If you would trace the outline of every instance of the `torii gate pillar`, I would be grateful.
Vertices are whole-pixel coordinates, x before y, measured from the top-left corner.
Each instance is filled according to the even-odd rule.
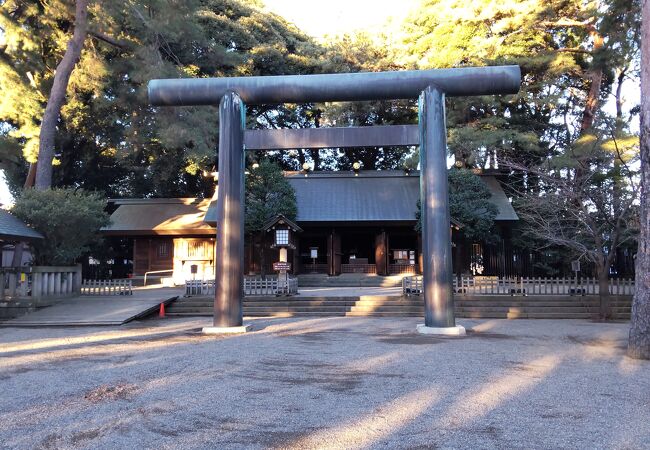
[[[211,334],[234,333],[248,331],[248,326],[243,326],[242,300],[243,296],[244,238],[244,188],[245,160],[244,149],[245,105],[239,95],[234,92],[226,92],[221,99],[219,109],[219,150],[218,159],[219,175],[217,209],[217,231],[215,259],[215,295],[213,327],[205,327],[202,332]]]
[[[420,188],[423,262],[423,288],[425,323],[417,328],[420,333],[428,334],[465,335],[465,329],[455,324],[454,306],[452,288],[452,263],[449,202],[448,194],[446,124],[445,107],[445,93],[435,86],[428,86],[419,96],[420,162]]]

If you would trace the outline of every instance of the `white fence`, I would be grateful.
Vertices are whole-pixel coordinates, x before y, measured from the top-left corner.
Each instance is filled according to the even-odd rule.
[[[186,280],[186,290],[185,295],[189,296],[193,296],[214,295],[215,291],[215,280]]]
[[[488,277],[463,277],[459,279],[454,276],[453,287],[454,293],[462,295],[599,295],[599,289],[598,280],[594,278],[553,278],[531,277],[510,278]],[[634,279],[609,279],[609,293],[613,295],[634,295]],[[419,295],[422,291],[422,276],[404,277],[402,281],[403,293],[407,295]]]
[[[245,277],[244,282],[244,294],[249,296],[260,295],[288,295],[297,294],[298,290],[298,282],[296,278],[288,278],[287,281],[280,280],[276,277],[268,277],[264,278],[258,277]]]
[[[289,278],[287,282],[281,281],[276,277],[268,277],[264,278],[258,277],[244,277],[244,295],[248,296],[263,295],[288,295],[297,294],[298,290],[298,282],[296,278]],[[186,291],[185,295],[191,296],[196,295],[215,295],[215,280],[186,280]]]
[[[107,296],[116,295],[132,295],[132,280],[128,279],[117,279],[113,280],[84,280],[81,287],[81,295],[87,295]]]

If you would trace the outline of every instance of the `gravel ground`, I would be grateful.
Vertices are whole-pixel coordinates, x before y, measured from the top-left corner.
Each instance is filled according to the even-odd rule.
[[[466,338],[439,338],[415,334],[416,319],[376,318],[252,319],[254,333],[225,337],[201,336],[198,330],[209,321],[193,319],[148,320],[117,328],[84,328],[0,329],[0,448],[315,448],[650,448],[650,362],[635,361],[623,356],[628,324],[596,324],[585,321],[460,320],[471,331]]]

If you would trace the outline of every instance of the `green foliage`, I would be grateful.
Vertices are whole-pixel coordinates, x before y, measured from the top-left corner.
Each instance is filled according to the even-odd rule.
[[[54,183],[102,191],[109,196],[180,196],[211,195],[210,181],[201,178],[201,169],[209,169],[214,165],[218,130],[216,108],[153,108],[148,104],[146,84],[151,78],[262,75],[313,73],[319,65],[319,50],[308,37],[280,17],[264,12],[260,3],[234,0],[138,0],[126,2],[92,2],[89,11],[89,37],[70,81],[57,135]],[[8,177],[20,186],[24,180],[25,162],[35,160],[39,125],[55,69],[71,34],[74,17],[74,2],[67,0],[45,2],[33,0],[8,0],[0,3],[0,89],[5,93],[0,100],[0,155],[15,154],[16,143],[22,148],[23,158],[20,165],[13,165]],[[268,108],[250,109],[253,116]],[[107,36],[111,43],[97,36]],[[281,116],[284,108],[276,108]]]
[[[406,23],[404,43],[407,63],[423,69],[481,65],[518,64],[522,71],[522,87],[518,94],[510,96],[489,96],[477,98],[456,98],[448,100],[449,149],[456,157],[470,167],[496,166],[498,160],[511,161],[525,165],[536,164],[570,147],[582,134],[581,124],[591,87],[602,69],[603,74],[600,92],[596,93],[595,104],[615,87],[616,73],[625,68],[627,75],[633,75],[638,69],[635,64],[638,48],[638,1],[609,0],[602,2],[552,0],[543,2],[538,0],[482,0],[470,2],[458,0],[424,0]],[[603,47],[595,50],[593,46],[594,36],[603,36]]]
[[[368,72],[404,70],[406,66],[399,63],[395,50],[390,47],[387,42],[378,42],[366,33],[350,34],[328,44],[324,72]],[[413,124],[417,124],[417,109],[415,100],[345,102],[328,104],[323,107],[323,123],[328,126],[359,126]],[[336,162],[333,168],[340,170],[350,170],[355,162],[360,162],[363,170],[381,170],[402,168],[412,149],[396,147],[339,148],[336,154]]]
[[[261,160],[258,167],[250,169],[250,173],[246,176],[245,197],[245,229],[247,234],[255,233],[261,230],[264,223],[277,214],[281,214],[291,220],[295,220],[297,213],[297,202],[294,190],[277,164],[267,160]]]
[[[217,108],[153,108],[147,103],[146,84],[151,78],[268,75],[440,68],[476,65],[519,64],[522,69],[522,90],[516,95],[447,99],[448,149],[466,167],[538,167],[542,173],[511,172],[507,188],[511,196],[539,195],[554,189],[542,181],[548,174],[580,175],[581,185],[568,190],[589,193],[609,192],[613,202],[585,200],[588,209],[602,209],[602,224],[630,186],[625,175],[627,161],[634,161],[636,137],[627,125],[635,118],[636,106],[623,104],[619,88],[639,74],[639,0],[605,0],[600,2],[576,0],[424,0],[403,25],[404,39],[398,46],[365,34],[347,36],[319,45],[281,17],[265,12],[260,1],[226,0],[135,0],[127,2],[91,2],[90,35],[68,88],[67,99],[58,128],[55,185],[78,187],[112,196],[211,196],[212,184],[200,172],[213,167],[218,139]],[[27,161],[33,161],[38,143],[38,128],[55,69],[72,31],[73,0],[0,0],[0,158],[15,189],[23,184]],[[249,107],[247,128],[298,128],[328,126],[361,126],[417,123],[414,101],[287,105],[266,105]],[[268,154],[281,168],[298,169],[307,161],[317,170],[347,170],[358,160],[364,169],[416,168],[418,159],[415,149],[385,148],[350,149],[299,149]],[[482,234],[491,226],[453,209],[456,201],[452,197],[452,215],[464,224],[466,233]],[[615,119],[602,108],[606,98],[620,99]],[[551,202],[551,213],[560,205],[570,209],[574,204]],[[582,121],[592,115],[593,121],[585,130]],[[467,208],[467,213],[481,212],[481,206]],[[603,37],[602,47],[595,48],[596,37]],[[618,164],[610,157],[623,152]],[[99,36],[109,36],[115,43],[108,43]],[[586,114],[588,104],[594,104],[594,111]],[[604,243],[611,241],[603,231]]]
[[[468,239],[477,241],[489,239],[492,233],[495,218],[498,212],[496,206],[488,201],[491,197],[490,191],[480,178],[469,170],[452,168],[448,171],[450,216],[462,225],[461,231]],[[416,231],[421,231],[421,204],[418,200],[416,214]]]
[[[96,245],[101,239],[98,233],[99,229],[109,223],[109,216],[105,211],[106,199],[99,194],[70,188],[58,188],[43,191],[39,191],[31,189],[25,190],[16,200],[12,213],[44,235],[45,239],[37,241],[35,245],[35,263],[43,265],[64,265],[73,264],[81,255],[89,250],[91,246]]]

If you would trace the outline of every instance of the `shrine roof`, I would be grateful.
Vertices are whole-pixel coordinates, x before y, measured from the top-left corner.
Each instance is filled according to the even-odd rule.
[[[22,221],[8,211],[0,209],[0,240],[7,241],[19,241],[26,240],[43,239],[43,236],[35,230],[31,228]]]

